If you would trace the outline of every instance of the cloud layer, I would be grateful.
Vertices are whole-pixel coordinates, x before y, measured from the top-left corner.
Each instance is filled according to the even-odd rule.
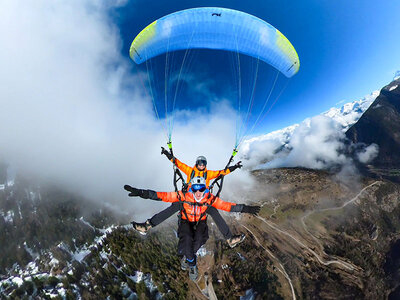
[[[346,156],[342,153],[344,146],[343,141],[345,140],[345,136],[338,123],[327,117],[321,116],[316,116],[301,123],[299,127],[296,128],[288,144],[288,146],[291,150],[289,154],[283,158],[277,158],[268,163],[268,167],[277,167],[281,166],[288,167],[292,167],[299,166],[308,168],[319,169],[326,168],[334,164],[344,164],[347,160]]]
[[[35,2],[15,1],[5,1],[0,12],[0,34],[1,38],[0,57],[0,104],[2,115],[0,119],[0,158],[9,162],[19,170],[41,179],[53,182],[80,194],[94,201],[105,201],[124,211],[129,204],[135,214],[147,215],[166,206],[149,201],[147,205],[140,199],[129,199],[122,187],[126,183],[139,187],[161,190],[172,190],[172,165],[160,153],[160,146],[165,146],[165,136],[152,110],[152,103],[141,87],[140,80],[130,72],[132,62],[120,54],[121,43],[118,30],[108,17],[110,2],[99,4],[95,1],[79,1],[57,2],[40,0]],[[181,116],[187,116],[186,121],[175,125],[174,145],[176,156],[191,165],[197,155],[205,155],[209,160],[209,168],[214,169],[224,168],[234,141],[232,110],[223,104],[212,108],[212,115],[202,112],[181,112]]]
[[[377,156],[379,149],[376,144],[366,145],[359,144],[354,145],[347,140],[343,126],[334,119],[324,115],[319,115],[305,120],[297,126],[293,126],[286,132],[281,130],[275,134],[270,134],[261,139],[255,139],[245,144],[244,154],[244,158],[249,166],[255,168],[303,167],[314,169],[324,169],[337,168],[342,169],[345,174],[357,172],[353,160],[354,158],[363,164],[367,163]],[[354,156],[349,154],[356,151]]]
[[[131,72],[133,62],[121,54],[121,42],[118,29],[109,17],[109,10],[115,5],[122,5],[123,1],[98,3],[90,0],[59,2],[40,0],[32,2],[14,0],[3,3],[0,12],[0,66],[0,112],[0,159],[10,162],[17,169],[37,178],[55,183],[93,201],[109,203],[119,210],[133,214],[143,220],[167,205],[139,199],[129,199],[122,188],[124,184],[164,191],[172,190],[172,166],[160,153],[160,146],[165,146],[165,134],[153,112],[151,99],[142,87],[141,80]],[[344,154],[344,135],[336,123],[328,117],[319,116],[307,120],[296,128],[283,151],[276,151],[284,142],[278,137],[245,145],[242,152],[248,168],[259,167],[291,167],[298,166],[321,169],[336,164],[346,165],[352,162]],[[177,113],[173,136],[175,155],[185,163],[192,164],[196,156],[203,155],[209,159],[209,169],[223,169],[234,145],[236,114],[226,101],[219,99],[218,103],[212,101],[207,110],[181,111]],[[237,196],[254,184],[247,171],[238,170],[225,181],[224,197],[228,200],[242,202]],[[205,93],[215,98],[208,86],[216,83],[206,81],[206,86],[196,84],[196,78],[188,76],[186,80],[197,93]],[[366,162],[378,152],[374,145],[359,152],[359,161]]]

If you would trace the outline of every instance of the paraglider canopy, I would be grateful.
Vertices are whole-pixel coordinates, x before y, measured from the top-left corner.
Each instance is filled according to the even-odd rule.
[[[153,22],[143,29],[134,39],[130,48],[130,56],[138,66],[144,64],[148,72],[138,72],[147,74],[147,82],[157,118],[163,121],[168,144],[170,144],[174,123],[174,117],[177,111],[192,110],[196,101],[205,108],[209,102],[228,99],[229,103],[236,113],[236,141],[234,147],[234,155],[246,136],[250,135],[263,120],[282,93],[284,88],[277,94],[274,101],[273,93],[280,73],[287,79],[291,77],[299,71],[300,64],[297,52],[287,38],[278,30],[264,20],[243,12],[231,9],[215,7],[202,7],[179,11],[165,16]],[[190,65],[194,61],[193,54],[197,52],[206,53],[210,59],[203,65],[210,64],[209,78],[217,80],[218,65],[222,65],[226,57],[230,58],[230,64],[226,64],[218,70],[224,70],[222,79],[223,83],[216,87],[216,91],[221,86],[225,86],[224,95],[215,96],[208,92],[215,99],[205,98],[198,101],[192,90],[188,91],[191,85],[190,78],[195,77]],[[270,76],[266,76],[265,68],[277,74]],[[231,85],[224,84],[233,78]],[[196,59],[197,67],[200,60]]]
[[[130,50],[130,57],[138,64],[164,53],[171,51],[200,48],[233,51],[254,57],[271,65],[287,77],[291,77],[298,72],[300,65],[298,56],[293,46],[281,32],[266,22],[252,15],[232,9],[213,7],[203,7],[179,11],[160,18],[149,25],[138,34],[132,43]]]

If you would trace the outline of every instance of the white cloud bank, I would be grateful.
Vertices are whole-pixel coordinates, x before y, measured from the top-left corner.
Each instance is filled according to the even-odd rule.
[[[346,138],[338,123],[327,117],[323,116],[317,116],[306,120],[295,129],[287,146],[292,150],[285,158],[277,158],[266,164],[270,167],[277,167],[281,166],[286,167],[293,167],[298,166],[316,169],[322,169],[330,166],[334,164],[343,164],[347,162],[347,159],[345,155],[341,153],[344,148],[343,140]]]
[[[13,1],[3,1],[0,11],[0,83],[0,158],[9,162],[18,169],[39,178],[52,181],[96,201],[107,201],[125,211],[129,203],[136,214],[147,215],[164,207],[159,203],[150,201],[151,211],[144,204],[146,200],[128,198],[122,186],[128,183],[134,186],[159,190],[172,190],[172,166],[160,153],[160,148],[165,142],[164,134],[152,111],[152,104],[140,88],[137,78],[129,75],[130,61],[120,54],[121,43],[118,30],[108,17],[107,10],[112,6],[112,2],[105,3],[90,0],[70,1]],[[193,122],[175,125],[175,155],[191,165],[197,155],[205,155],[209,160],[209,169],[220,169],[224,167],[234,140],[232,118],[229,108],[219,105],[213,109],[213,115],[194,114]]]
[[[377,144],[371,144],[357,153],[357,157],[360,162],[365,164],[371,161],[378,155],[379,149],[379,148]]]
[[[347,139],[342,124],[327,116],[323,115],[319,115],[305,120],[300,124],[296,126],[292,126],[287,130],[282,130],[274,134],[267,135],[264,139],[252,141],[246,144],[245,154],[243,158],[246,160],[246,165],[255,168],[301,167],[316,169],[328,169],[334,167],[344,169],[348,174],[350,169],[354,174],[356,171],[353,160],[350,154],[353,148],[358,148],[355,157],[361,163],[367,163],[377,156],[379,149],[376,144],[366,145],[359,144],[355,145],[351,144]]]
[[[124,1],[102,2],[87,0],[60,2],[42,0],[26,1],[13,0],[2,2],[0,13],[0,112],[0,157],[19,169],[41,179],[49,180],[95,201],[107,201],[127,212],[127,205],[142,220],[166,206],[152,201],[128,198],[122,186],[128,183],[134,186],[159,190],[172,190],[172,166],[160,153],[160,148],[165,142],[164,133],[154,115],[150,99],[141,91],[139,80],[130,74],[131,61],[120,54],[121,43],[118,30],[108,17],[108,10],[114,5],[120,5]],[[274,152],[283,143],[280,136],[251,144],[250,148],[243,150],[248,168],[270,161],[263,167],[298,166],[313,168],[324,168],[332,164],[345,164],[349,161],[342,153],[344,135],[335,122],[327,117],[320,116],[305,121],[295,129],[285,149],[289,151]],[[193,120],[174,124],[174,146],[176,156],[191,165],[197,155],[205,155],[209,160],[209,169],[223,169],[234,144],[235,114],[227,104],[221,101],[211,109],[212,113],[180,111],[181,117],[190,114]],[[252,182],[245,170],[240,170],[231,175],[225,182],[224,197],[228,200],[242,202],[237,197],[243,186],[251,186]],[[359,160],[367,162],[378,150],[372,146],[359,153]],[[201,87],[201,92],[208,89]]]

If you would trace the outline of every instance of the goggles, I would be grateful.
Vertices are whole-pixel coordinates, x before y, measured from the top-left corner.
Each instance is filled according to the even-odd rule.
[[[206,166],[207,165],[207,161],[203,160],[198,160],[196,163],[197,165],[202,166]]]
[[[204,192],[206,190],[206,186],[203,184],[193,184],[191,187],[192,191],[194,192],[201,191],[199,192]]]

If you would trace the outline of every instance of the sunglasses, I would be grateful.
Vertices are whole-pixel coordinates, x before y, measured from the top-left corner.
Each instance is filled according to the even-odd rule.
[[[198,162],[197,160],[197,165],[202,166],[206,166],[207,164],[207,162],[203,160],[199,160]]]
[[[193,192],[198,192],[196,191],[204,192],[206,190],[206,186],[205,185],[195,184],[191,186],[191,188]]]

